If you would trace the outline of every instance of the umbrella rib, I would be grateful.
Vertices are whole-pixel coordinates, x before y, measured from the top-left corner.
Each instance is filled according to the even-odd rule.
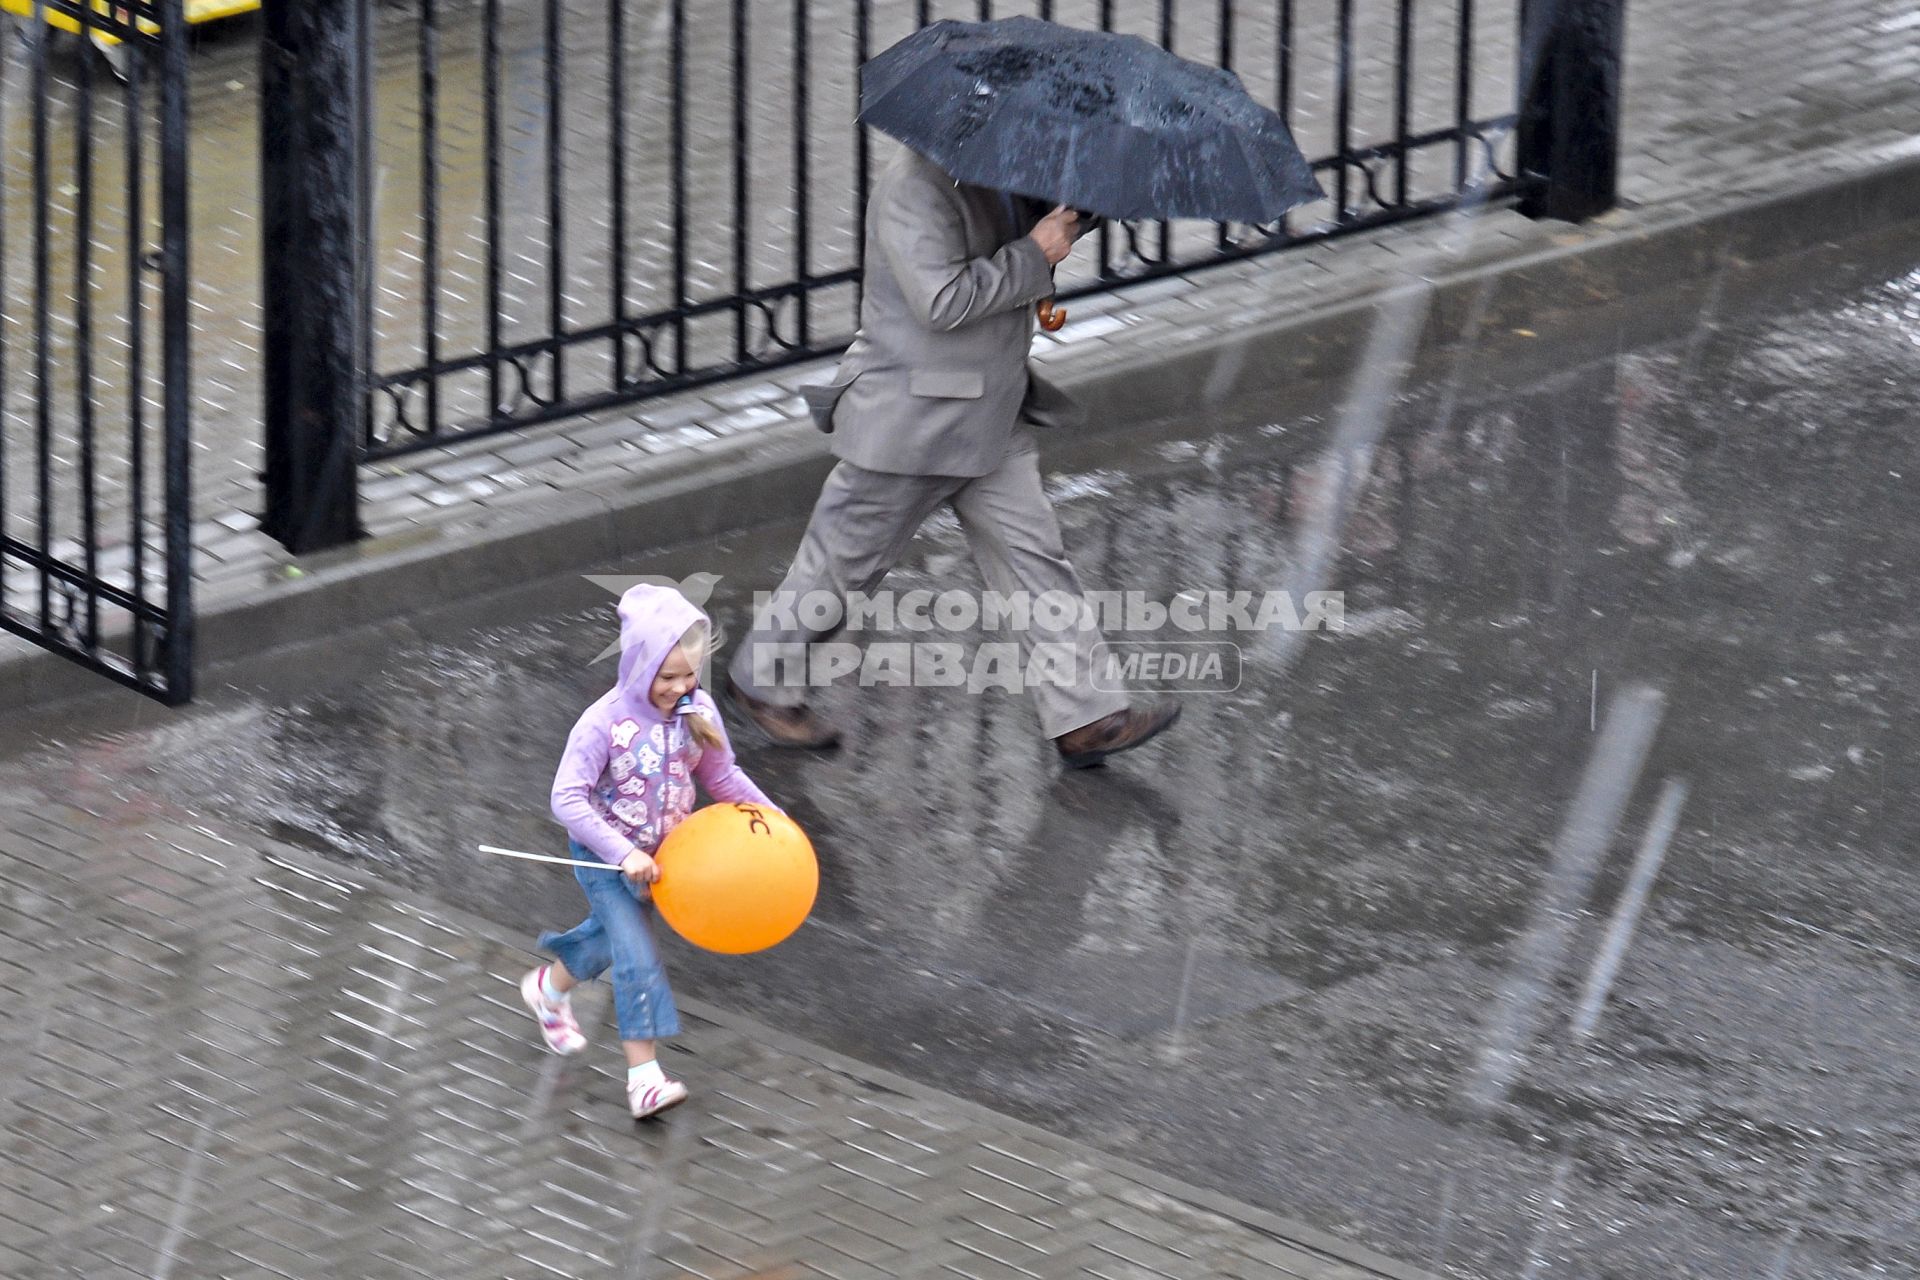
[[[1266,213],[1266,197],[1273,186],[1280,184],[1267,181],[1277,177],[1270,165],[1266,164],[1263,157],[1256,156],[1250,147],[1246,134],[1235,133],[1233,139],[1241,164],[1247,175],[1248,190],[1262,206],[1257,212]],[[1251,226],[1269,220],[1256,217],[1246,220]],[[1223,221],[1243,221],[1240,219],[1223,219]]]

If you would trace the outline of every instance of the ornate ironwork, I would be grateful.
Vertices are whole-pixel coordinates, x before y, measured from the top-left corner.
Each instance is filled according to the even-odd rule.
[[[406,81],[415,110],[378,112],[379,117],[419,120],[420,362],[370,377],[371,396],[424,385],[424,416],[402,415],[405,434],[369,430],[364,455],[378,457],[615,405],[834,353],[851,337],[865,245],[861,227],[871,174],[867,138],[856,132],[846,95],[856,64],[876,47],[876,29],[935,16],[924,2],[910,15],[878,11],[873,0],[848,0],[852,48],[816,38],[817,5],[799,2],[773,29],[752,30],[748,0],[726,0],[721,21],[690,23],[686,0],[664,0],[663,47],[641,51],[651,76],[630,51],[628,0],[592,0],[567,8],[567,31],[583,21],[604,35],[591,59],[570,58],[556,0],[523,9],[513,0],[408,0],[418,74]],[[1418,47],[1413,0],[1395,0],[1385,27],[1361,21],[1357,0],[1339,0],[1308,29],[1288,0],[1271,17],[1274,107],[1299,128],[1298,63],[1331,65],[1334,91],[1315,130],[1332,129],[1333,151],[1315,160],[1332,200],[1265,229],[1221,226],[1206,241],[1159,224],[1103,226],[1098,235],[1098,282],[1067,291],[1082,294],[1526,193],[1532,180],[1501,169],[1497,149],[1517,117],[1513,100],[1491,119],[1474,111],[1475,0],[1439,0],[1455,11],[1445,48]],[[437,101],[456,9],[459,22],[479,24],[483,198],[478,207],[481,321],[447,314],[443,111]],[[1211,50],[1179,49],[1227,67],[1256,38],[1244,0],[1217,0]],[[561,126],[581,100],[587,75],[606,75],[605,146],[569,148]],[[479,417],[461,418],[434,388],[483,368],[493,391]],[[1387,137],[1363,137],[1362,81],[1389,68]],[[839,202],[821,200],[819,155],[851,153],[851,188]],[[852,225],[838,228],[848,263],[828,271],[819,211],[833,203],[851,211]],[[702,141],[727,149],[694,183],[688,122],[717,125]],[[766,93],[778,93],[791,135],[764,140],[752,123]],[[518,297],[509,337],[508,289],[514,261],[535,264],[532,294]],[[1180,13],[1173,0],[1148,0],[1160,41],[1172,46]],[[642,86],[661,96],[657,136],[632,123]],[[605,219],[589,223],[568,207],[581,190],[603,192]],[[517,19],[515,84],[506,85],[504,24]],[[636,212],[635,191],[658,190],[660,229]],[[1438,91],[1446,121],[1416,120],[1416,103]],[[591,225],[603,266],[585,267],[580,230]],[[722,286],[694,283],[693,264],[718,264]],[[664,298],[655,311],[635,315],[642,282]],[[458,320],[481,337],[462,352],[448,328]],[[1451,159],[1423,169],[1421,185],[1410,177],[1416,155]],[[1100,25],[1114,28],[1116,0],[1101,0]],[[1436,191],[1432,175],[1450,168],[1453,180]],[[780,172],[779,186],[758,177],[766,165]],[[509,119],[537,98],[535,116]],[[1485,152],[1489,178],[1470,157]]]

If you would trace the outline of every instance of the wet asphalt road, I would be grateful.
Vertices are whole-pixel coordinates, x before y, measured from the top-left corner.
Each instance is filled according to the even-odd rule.
[[[1099,772],[1062,776],[1023,701],[949,690],[836,690],[852,745],[830,756],[780,756],[742,739],[744,763],[813,832],[825,873],[816,919],[788,946],[748,960],[669,952],[680,986],[816,1040],[1436,1269],[1495,1277],[1857,1277],[1920,1271],[1920,907],[1914,765],[1920,248],[1896,235],[1757,269],[1732,264],[1710,290],[1541,320],[1424,362],[1401,391],[1343,525],[1329,585],[1346,592],[1347,630],[1307,635],[1288,662],[1253,644],[1237,692],[1193,696],[1173,737]],[[43,786],[143,790],[359,863],[531,933],[580,913],[565,871],[481,860],[472,845],[554,846],[544,798],[567,727],[609,679],[610,596],[572,579],[431,617],[254,691],[226,688],[179,716],[120,700],[14,737],[8,773]],[[1303,530],[1339,488],[1329,443],[1340,388],[1302,387],[1284,403],[1239,405],[1074,446],[1052,480],[1083,579],[1105,589],[1262,588],[1284,580]],[[1642,683],[1663,694],[1657,733],[1620,828],[1593,867],[1555,864],[1552,851],[1610,705]],[[1588,1037],[1572,1023],[1663,779],[1688,785],[1676,831]],[[750,591],[772,585],[798,531],[780,527],[605,572],[719,573],[715,616],[737,632]],[[892,586],[973,584],[956,524],[933,522]],[[1518,1026],[1520,1054],[1476,1103],[1486,1045]]]

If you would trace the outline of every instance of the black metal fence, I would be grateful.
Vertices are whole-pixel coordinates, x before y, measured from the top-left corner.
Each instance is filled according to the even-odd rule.
[[[0,135],[6,143],[0,200],[9,211],[30,210],[32,218],[0,225],[0,627],[172,704],[192,693],[188,500],[187,33],[180,0],[118,0],[111,13],[63,0],[43,0],[16,25],[20,48],[0,51]],[[112,49],[125,83],[113,84],[85,42],[64,37],[59,28],[84,33]]]
[[[298,552],[339,544],[357,533],[354,491],[359,463],[827,355],[854,332],[868,182],[890,144],[854,127],[858,67],[872,54],[936,18],[1006,16],[985,0],[382,0],[268,0],[260,29],[265,312],[266,530]],[[181,0],[28,0],[18,47],[0,57],[0,136],[6,139],[0,272],[0,626],[168,702],[190,697],[192,644],[188,425],[187,32]],[[1274,227],[1109,226],[1061,274],[1068,295],[1329,239],[1463,206],[1519,199],[1525,212],[1582,218],[1612,201],[1622,0],[1034,0],[1040,17],[1144,35],[1184,55],[1226,65],[1289,120],[1330,195]],[[113,44],[124,82],[110,89],[85,43],[54,28]]]
[[[867,188],[890,143],[853,126],[858,66],[930,20],[1017,12],[977,0],[268,0],[259,27],[267,429],[263,528],[298,552],[353,538],[358,464],[827,355],[853,336]],[[192,587],[188,514],[188,46],[183,0],[26,0],[18,47],[0,57],[0,136],[6,137],[0,264],[0,626],[162,700],[187,700],[192,690]],[[1330,194],[1277,226],[1110,225],[1061,272],[1067,296],[1351,234],[1465,205],[1518,199],[1527,213],[1582,218],[1612,201],[1623,0],[1032,0],[1043,18],[1138,35],[1228,68],[1287,117]],[[60,28],[112,45],[121,84]]]
[[[858,67],[868,56],[933,19],[1034,12],[1066,23],[1138,33],[1184,55],[1229,67],[1291,123],[1331,197],[1272,227],[1157,225],[1103,228],[1096,249],[1061,279],[1068,295],[1341,236],[1475,202],[1510,201],[1539,185],[1514,164],[1527,14],[1540,0],[1038,0],[1037,8],[880,0],[413,0],[380,13],[374,48],[406,52],[381,61],[369,78],[368,189],[379,212],[370,225],[404,229],[378,244],[363,456],[382,457],[587,411],[832,353],[852,336],[862,260],[861,220],[870,177],[887,142],[854,127]]]

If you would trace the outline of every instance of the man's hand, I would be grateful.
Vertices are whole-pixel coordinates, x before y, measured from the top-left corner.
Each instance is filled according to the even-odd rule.
[[[1057,265],[1068,256],[1077,236],[1078,214],[1068,206],[1057,206],[1036,225],[1030,235],[1046,257],[1049,265]]]
[[[656,864],[651,856],[636,847],[630,851],[620,865],[622,874],[637,884],[650,884],[658,880],[659,872]]]

